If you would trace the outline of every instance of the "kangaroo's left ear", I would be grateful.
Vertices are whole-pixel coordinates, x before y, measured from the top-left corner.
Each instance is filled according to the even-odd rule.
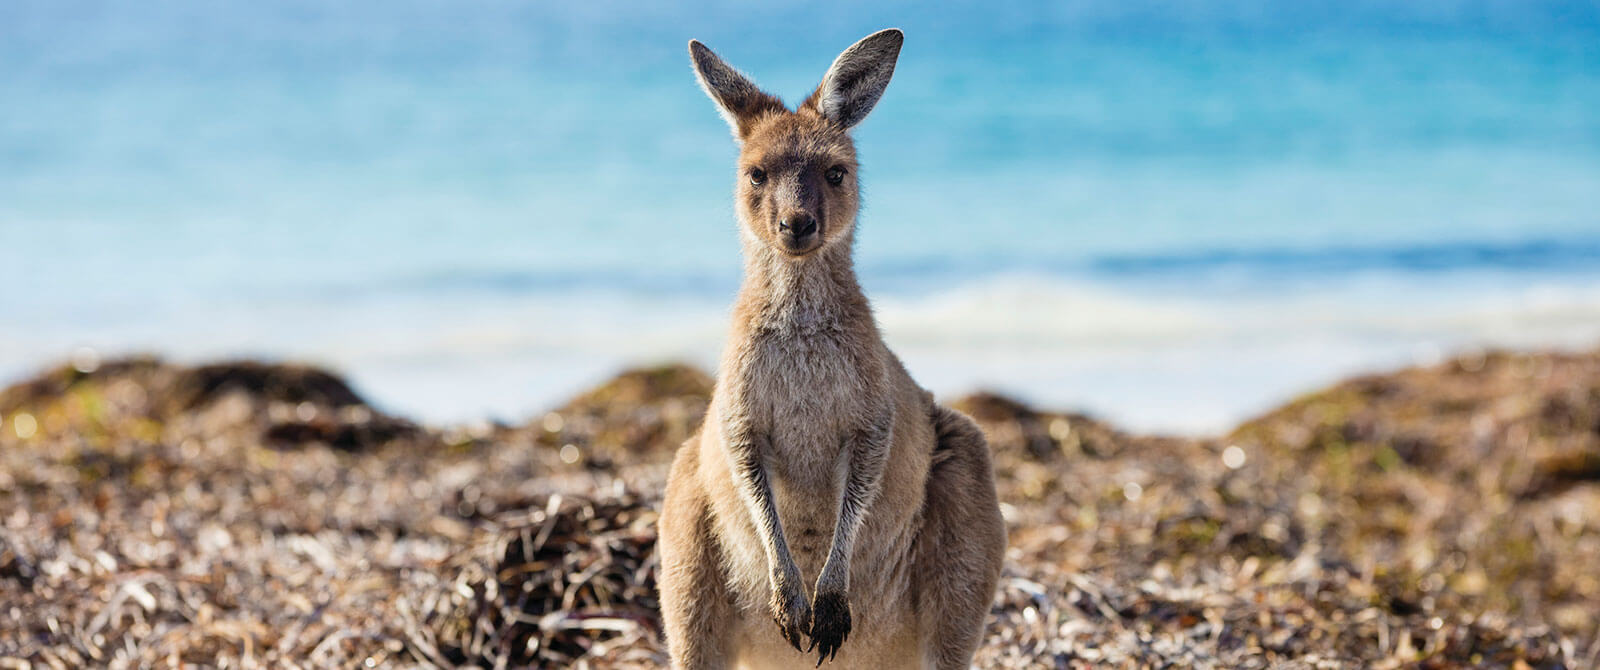
[[[736,141],[742,141],[750,133],[754,124],[765,114],[785,111],[783,104],[776,97],[762,91],[746,77],[730,66],[703,44],[696,40],[689,40],[689,50],[697,78],[702,87],[718,106],[719,110],[732,127]]]
[[[802,105],[802,109],[809,108],[847,130],[863,121],[879,100],[891,79],[904,38],[902,31],[895,29],[886,29],[864,38],[841,53],[831,66],[818,88]]]

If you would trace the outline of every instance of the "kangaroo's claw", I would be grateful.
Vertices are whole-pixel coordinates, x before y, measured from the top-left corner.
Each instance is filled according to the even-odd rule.
[[[819,667],[825,661],[835,656],[848,637],[851,627],[850,608],[846,594],[839,591],[819,592],[812,608],[812,625],[810,629],[810,637],[819,654],[817,663]]]
[[[803,592],[796,586],[792,586],[793,582],[785,580],[773,589],[771,607],[772,615],[782,637],[798,651],[804,652],[808,650],[802,648],[802,639],[811,628],[812,612]]]

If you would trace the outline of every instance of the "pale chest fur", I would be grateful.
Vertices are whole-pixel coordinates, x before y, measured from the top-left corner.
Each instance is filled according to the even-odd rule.
[[[833,465],[844,448],[844,440],[861,421],[860,415],[874,389],[868,378],[882,375],[862,358],[859,346],[838,333],[795,335],[770,331],[751,340],[745,393],[754,426],[771,437],[771,453],[766,455],[778,478],[833,477]]]

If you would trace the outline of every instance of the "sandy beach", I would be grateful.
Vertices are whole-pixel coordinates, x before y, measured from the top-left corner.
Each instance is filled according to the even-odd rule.
[[[523,424],[432,427],[373,409],[335,374],[303,366],[242,362],[184,367],[152,359],[82,360],[42,372],[0,391],[0,656],[7,667],[166,666],[287,667],[658,667],[665,659],[656,617],[654,527],[666,463],[701,420],[712,384],[706,373],[682,365],[630,371]],[[1130,434],[1088,416],[1033,408],[994,393],[944,399],[977,417],[992,442],[1011,543],[979,667],[1393,668],[1594,668],[1600,649],[1594,616],[1600,601],[1600,351],[1492,352],[1355,378],[1289,402],[1220,436],[1199,439]]]

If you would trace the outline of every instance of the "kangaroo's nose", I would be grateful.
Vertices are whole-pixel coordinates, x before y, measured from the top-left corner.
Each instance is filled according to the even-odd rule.
[[[798,213],[787,216],[779,222],[779,230],[795,238],[803,238],[817,231],[817,223],[814,217],[806,213]]]

